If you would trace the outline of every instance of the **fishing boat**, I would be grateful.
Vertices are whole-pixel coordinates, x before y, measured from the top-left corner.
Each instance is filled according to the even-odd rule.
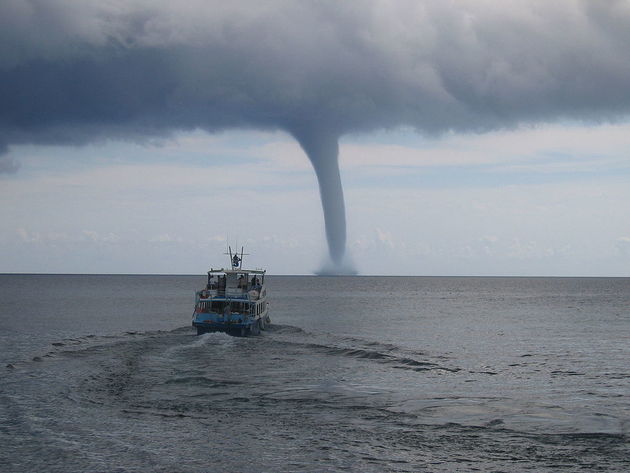
[[[225,332],[229,334],[240,336],[257,335],[271,324],[265,284],[265,270],[259,269],[243,269],[242,264],[244,254],[242,247],[240,255],[233,253],[231,247],[229,247],[230,269],[209,269],[206,287],[195,292],[195,307],[191,324],[197,329],[197,335],[210,332]]]

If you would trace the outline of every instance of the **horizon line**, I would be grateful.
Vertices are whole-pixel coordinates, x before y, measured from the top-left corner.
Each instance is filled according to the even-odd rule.
[[[393,274],[355,274],[351,275],[337,274],[322,274],[310,273],[306,274],[302,273],[298,274],[280,274],[266,273],[265,276],[284,277],[405,277],[428,278],[571,278],[594,279],[628,279],[630,276],[617,276],[569,275],[455,275],[427,275],[417,274],[413,275]],[[85,273],[63,272],[0,272],[0,276],[171,276],[177,276],[204,277],[205,273],[198,274],[182,273]]]

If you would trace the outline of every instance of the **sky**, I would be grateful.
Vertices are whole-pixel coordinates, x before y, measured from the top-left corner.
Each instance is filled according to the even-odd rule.
[[[0,5],[0,272],[199,274],[226,263],[225,246],[246,246],[245,265],[267,268],[272,274],[311,274],[331,266],[365,275],[630,276],[630,51],[630,2],[461,1],[269,2],[185,2],[176,9],[167,2],[123,1],[91,2],[7,0]]]

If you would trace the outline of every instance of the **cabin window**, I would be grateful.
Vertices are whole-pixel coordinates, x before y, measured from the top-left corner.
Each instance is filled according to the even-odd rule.
[[[237,313],[247,313],[248,311],[248,304],[241,302],[234,302],[233,300],[230,307],[232,312]]]

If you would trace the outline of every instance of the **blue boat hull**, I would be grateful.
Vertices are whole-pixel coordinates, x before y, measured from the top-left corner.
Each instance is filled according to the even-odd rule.
[[[252,323],[247,324],[243,323],[231,323],[227,324],[223,323],[206,323],[193,321],[192,325],[197,328],[197,334],[200,335],[205,333],[222,332],[237,336],[246,336],[254,334],[257,334],[258,330],[256,330],[256,324]]]
[[[196,313],[191,324],[197,328],[197,334],[217,332],[222,332],[237,336],[259,335],[260,331],[265,329],[270,322],[269,316],[264,316],[256,319],[250,318],[240,321],[236,320],[234,321],[216,320],[219,318],[214,314]]]

